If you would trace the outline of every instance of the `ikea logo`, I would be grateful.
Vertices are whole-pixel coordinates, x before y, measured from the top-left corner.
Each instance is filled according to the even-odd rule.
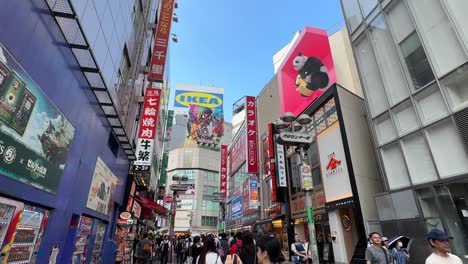
[[[221,97],[217,95],[213,94],[198,92],[182,92],[178,94],[176,94],[175,100],[178,105],[188,107],[191,105],[196,105],[209,108],[215,108],[222,105],[223,101]]]

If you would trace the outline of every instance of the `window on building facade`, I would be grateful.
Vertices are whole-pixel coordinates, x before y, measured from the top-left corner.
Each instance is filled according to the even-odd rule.
[[[410,183],[406,167],[404,160],[403,155],[398,144],[399,143],[392,143],[380,149],[381,155],[384,165],[386,173],[386,176],[390,189],[395,189],[409,186]]]
[[[357,41],[356,46],[356,52],[357,60],[361,77],[364,84],[364,88],[372,116],[374,117],[388,109],[388,105],[382,82],[378,68],[375,59],[373,52],[368,39],[366,35],[362,37]]]
[[[435,67],[436,72],[439,77],[458,67],[466,61],[467,57],[457,36],[455,33],[442,5],[440,0],[428,0],[424,1],[418,0],[408,0],[408,4],[411,8],[411,11],[415,18],[416,23],[423,40],[426,45],[428,52],[428,54]]]
[[[352,32],[362,23],[362,17],[358,2],[357,0],[343,0],[342,3],[345,15],[348,22],[349,27],[349,31]]]
[[[466,65],[458,69],[446,77],[441,81],[442,85],[446,91],[448,98],[449,103],[453,111],[457,111],[464,108],[468,106],[468,65]]]
[[[403,56],[405,61],[408,72],[411,78],[414,90],[417,90],[423,87],[427,84],[434,80],[434,76],[430,67],[430,65],[425,52],[421,44],[418,36],[415,30],[410,35],[399,44]]]
[[[218,218],[217,217],[207,216],[202,216],[201,222],[202,226],[207,226],[216,227],[218,222]]]
[[[388,22],[395,42],[399,45],[401,53],[403,57],[405,71],[411,81],[411,87],[416,90],[422,87],[434,79],[434,77],[428,61],[427,57],[416,33],[415,28],[408,10],[403,0],[395,1],[384,11],[387,13]]]
[[[359,0],[362,12],[365,18],[376,6],[377,6],[378,2],[377,0]],[[346,0],[345,1],[346,3]]]
[[[435,161],[439,173],[442,178],[446,178],[463,174],[468,172],[468,159],[463,145],[459,137],[455,127],[450,118],[449,118],[437,123],[426,129],[428,139],[431,151]]]
[[[384,144],[395,139],[397,135],[394,128],[393,123],[389,114],[387,113],[379,117],[374,121],[374,125],[376,132],[377,138],[379,145],[383,145]]]
[[[436,208],[436,202],[432,192],[432,188],[427,188],[423,189],[417,190],[417,195],[418,199],[423,215],[426,226],[428,230],[435,228],[444,229],[442,222],[440,218],[439,213]]]
[[[382,79],[390,104],[394,105],[401,101],[409,96],[409,94],[405,79],[401,68],[398,56],[389,31],[384,20],[383,15],[379,15],[371,24],[369,28],[370,37],[377,63],[381,73]]]
[[[468,17],[466,14],[466,10],[468,10],[468,1],[464,0],[451,0],[449,1],[444,1],[448,11],[454,22],[457,30],[463,40],[464,43],[466,48],[468,48]]]
[[[414,96],[416,104],[416,108],[418,112],[421,119],[423,125],[426,125],[446,116],[449,114],[448,110],[440,91],[436,83],[434,83],[423,91]]]
[[[412,104],[410,100],[408,100],[395,107],[392,111],[394,118],[395,124],[397,131],[400,136],[409,132],[413,131],[419,127],[419,120],[418,120],[414,109]]]
[[[421,132],[417,132],[410,135],[402,139],[402,147],[408,168],[411,180],[413,184],[419,184],[430,181],[437,180],[437,173],[434,165],[432,161],[431,155],[427,144],[424,138],[424,136]]]

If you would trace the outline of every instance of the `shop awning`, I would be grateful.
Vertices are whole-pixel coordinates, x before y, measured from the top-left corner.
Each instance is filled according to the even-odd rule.
[[[140,204],[142,206],[141,219],[150,218],[152,218],[152,211],[161,216],[167,216],[167,209],[153,201],[137,194],[136,199]]]

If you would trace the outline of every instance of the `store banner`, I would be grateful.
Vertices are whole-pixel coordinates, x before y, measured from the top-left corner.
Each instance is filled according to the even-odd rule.
[[[245,126],[244,126],[241,131],[238,132],[238,136],[234,142],[230,145],[231,147],[228,152],[229,160],[229,175],[233,175],[241,166],[246,160],[246,142],[247,144],[246,131]]]
[[[350,182],[347,162],[340,129],[339,122],[336,122],[316,137],[319,151],[321,171],[323,176],[323,183],[326,201],[326,203],[346,198],[353,196]]]
[[[219,198],[223,200],[226,199],[227,189],[227,145],[221,145],[221,150],[220,155],[221,153],[220,168],[220,186],[219,191],[220,189],[220,194]]]
[[[160,13],[159,17],[156,31],[154,39],[153,50],[148,78],[149,81],[163,82],[166,64],[166,60],[168,53],[169,40],[170,34],[173,15],[174,5],[174,0],[162,0],[160,9]]]
[[[277,190],[276,167],[275,160],[270,157],[275,157],[274,156],[273,131],[273,124],[271,123],[269,124],[268,125],[268,131],[269,151],[269,156],[270,154],[269,162],[268,162],[270,167],[271,181],[272,202],[277,202]]]
[[[249,180],[247,180],[243,183],[242,190],[243,190],[242,195],[242,208],[243,216],[249,215],[251,210],[250,209],[250,204],[249,206],[250,201],[249,192],[250,194],[249,184]]]
[[[277,170],[278,172],[278,187],[287,187],[286,167],[284,146],[281,144],[276,143],[276,158],[278,166]]]
[[[117,178],[103,161],[98,156],[97,160],[91,185],[86,206],[88,208],[103,214],[106,215],[110,215],[114,201],[114,196],[118,180]]]
[[[247,149],[247,162],[248,160],[247,172],[254,174],[258,173],[258,160],[257,133],[257,129],[256,98],[252,96],[246,96],[246,114],[247,136],[247,142],[248,140]]]
[[[64,170],[69,150],[73,140],[75,129],[72,125],[41,89],[29,76],[2,44],[0,44],[0,174],[10,178],[54,194],[57,192]]]
[[[158,121],[159,110],[161,93],[161,89],[153,88],[147,88],[146,91],[140,124],[138,137],[136,151],[136,159],[133,163],[134,165],[147,166],[151,166],[152,159],[153,157],[154,143]]]
[[[242,209],[243,195],[241,195],[233,199],[232,204],[232,219],[234,219],[242,217],[243,213]]]
[[[269,144],[270,146],[269,137],[269,131],[266,131],[262,138],[263,166],[263,178],[264,180],[269,179],[267,178],[271,176],[270,163],[270,157],[269,148],[270,150]]]

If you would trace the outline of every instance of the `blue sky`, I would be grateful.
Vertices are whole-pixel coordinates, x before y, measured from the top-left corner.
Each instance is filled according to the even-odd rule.
[[[178,43],[172,43],[170,53],[170,74],[171,90],[170,106],[173,106],[175,83],[220,87],[225,89],[224,102],[225,119],[230,122],[232,115],[232,104],[244,95],[256,96],[273,76],[274,72],[272,56],[290,41],[297,30],[303,29],[305,25],[321,28],[328,30],[338,23],[343,23],[343,18],[339,0],[293,0],[289,1],[273,0],[179,0],[179,8],[174,10],[180,21],[173,24],[171,31],[178,36]]]

